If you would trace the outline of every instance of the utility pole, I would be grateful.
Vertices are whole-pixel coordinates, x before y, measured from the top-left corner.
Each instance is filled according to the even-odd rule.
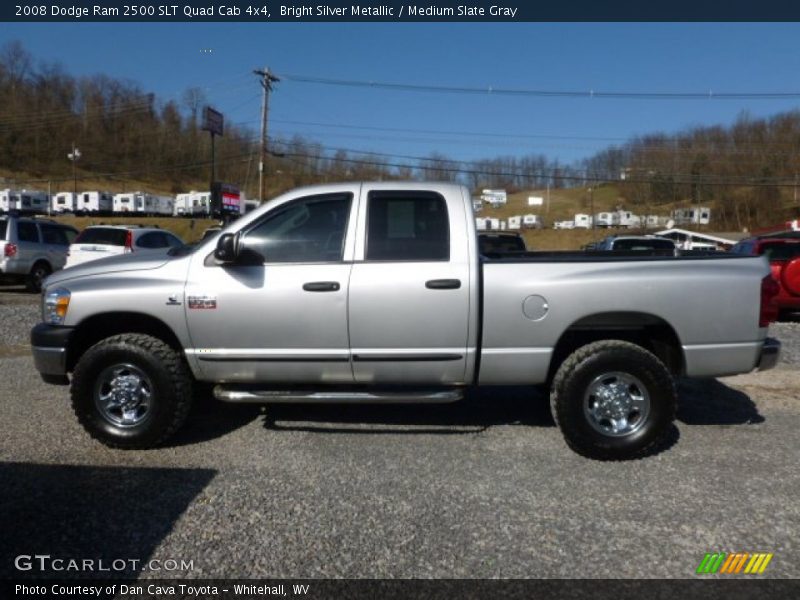
[[[588,190],[590,202],[590,209],[592,217],[592,231],[596,230],[596,217],[594,213],[593,190],[590,186]]]
[[[261,79],[260,83],[263,89],[261,117],[261,130],[260,151],[259,174],[259,203],[263,202],[265,194],[265,181],[264,177],[267,152],[268,111],[269,95],[273,88],[272,84],[280,81],[280,79],[272,74],[267,66],[262,70],[253,70],[254,74],[258,75]]]
[[[73,191],[75,199],[77,200],[77,182],[76,165],[77,161],[81,156],[80,150],[76,146],[73,140],[72,147],[72,152],[68,154],[68,159],[72,161],[73,181]]]

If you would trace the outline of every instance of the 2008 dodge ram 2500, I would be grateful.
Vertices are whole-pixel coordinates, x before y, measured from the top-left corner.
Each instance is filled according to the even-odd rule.
[[[766,337],[777,290],[764,257],[728,256],[648,256],[613,253],[521,253],[479,256],[470,192],[459,185],[384,182],[328,185],[299,189],[283,195],[229,225],[222,233],[191,248],[99,260],[59,272],[47,278],[42,300],[43,322],[31,331],[35,366],[49,383],[71,383],[72,405],[79,421],[91,435],[113,448],[144,448],[162,443],[180,427],[189,409],[194,381],[215,383],[215,397],[229,402],[447,402],[459,399],[467,386],[549,384],[552,412],[569,446],[586,456],[610,459],[635,457],[651,451],[669,431],[677,403],[673,376],[720,376],[773,367],[778,358],[780,343]]]

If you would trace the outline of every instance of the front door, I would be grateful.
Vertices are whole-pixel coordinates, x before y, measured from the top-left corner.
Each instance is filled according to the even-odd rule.
[[[193,348],[187,351],[196,361],[205,378],[225,382],[324,383],[352,383],[347,324],[347,286],[352,265],[345,255],[345,243],[357,192],[356,187],[339,192],[299,197],[281,204],[242,230],[240,243],[245,253],[255,252],[263,258],[262,264],[238,265],[220,265],[210,256],[195,256],[185,293],[186,312]]]

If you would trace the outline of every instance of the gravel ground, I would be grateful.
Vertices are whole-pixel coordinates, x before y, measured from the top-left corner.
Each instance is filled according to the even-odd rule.
[[[26,304],[20,303],[4,303],[0,298],[0,347],[27,345],[30,343],[30,329],[41,320],[41,314],[38,302],[38,295],[35,303]]]
[[[652,457],[636,462],[606,463],[586,460],[568,451],[550,417],[545,397],[520,389],[486,389],[455,405],[410,407],[222,406],[207,399],[196,404],[186,426],[167,447],[151,451],[117,452],[92,441],[79,427],[69,407],[67,388],[42,384],[27,354],[0,357],[0,397],[4,398],[0,443],[0,527],[0,577],[10,576],[13,555],[49,553],[52,557],[194,561],[192,572],[135,573],[142,577],[321,577],[460,578],[597,577],[690,578],[706,551],[775,552],[767,577],[800,577],[800,518],[797,432],[800,427],[800,323],[774,325],[772,334],[784,342],[784,362],[774,371],[722,379],[681,382],[678,417],[670,445]],[[2,344],[26,344],[29,327],[38,319],[36,302],[7,304],[0,293],[0,339]]]

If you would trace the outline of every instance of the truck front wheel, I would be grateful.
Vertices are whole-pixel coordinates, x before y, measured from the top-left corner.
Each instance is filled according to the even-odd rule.
[[[141,449],[153,447],[163,442],[180,428],[188,413],[192,398],[192,379],[181,355],[158,338],[142,334],[121,334],[104,339],[93,346],[81,357],[74,369],[71,388],[72,407],[79,421],[91,436],[110,447],[128,449]]]
[[[607,460],[618,460],[642,457],[661,445],[670,431],[677,403],[674,383],[668,370],[658,358],[640,346],[620,340],[603,340],[588,344],[573,352],[561,365],[556,373],[551,390],[551,409],[555,420],[569,446],[578,453],[591,458]]]

